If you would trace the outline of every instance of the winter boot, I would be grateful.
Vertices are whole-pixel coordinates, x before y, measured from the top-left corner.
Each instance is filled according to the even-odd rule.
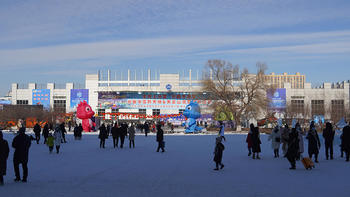
[[[221,168],[219,169],[223,169],[224,168],[224,164],[221,164]]]

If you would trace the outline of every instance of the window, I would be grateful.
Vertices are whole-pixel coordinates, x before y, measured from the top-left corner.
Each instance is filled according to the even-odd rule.
[[[344,100],[332,100],[331,103],[331,118],[334,122],[338,122],[343,116],[344,118],[344,110],[345,112],[344,107]]]
[[[18,105],[28,105],[28,100],[17,100],[16,103]]]
[[[291,100],[292,110],[293,113],[299,114],[303,114],[304,112],[304,100]]]
[[[160,115],[160,109],[152,109],[152,115]]]
[[[55,112],[64,113],[66,112],[66,100],[54,100],[54,104],[53,107]]]
[[[146,114],[146,109],[139,109],[139,114]]]
[[[105,109],[98,109],[98,116],[100,117],[105,116],[103,114],[105,113]]]
[[[311,103],[311,110],[312,116],[319,115],[324,115],[325,113],[324,104],[324,100],[312,100]]]

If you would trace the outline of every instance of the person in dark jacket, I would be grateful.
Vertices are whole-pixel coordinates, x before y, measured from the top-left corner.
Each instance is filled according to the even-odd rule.
[[[254,159],[257,158],[255,159],[260,159],[259,154],[261,151],[260,143],[261,145],[260,137],[259,128],[257,127],[256,126],[253,132],[251,137],[252,139],[252,150],[253,154],[252,158]],[[255,156],[256,154],[256,158]]]
[[[247,135],[246,140],[247,145],[248,149],[248,157],[250,157],[252,153],[252,141],[251,136],[254,130],[255,129],[254,124],[250,124],[250,129]]]
[[[332,124],[328,122],[326,123],[326,127],[323,131],[323,137],[325,141],[325,147],[326,159],[328,160],[330,154],[330,159],[333,160],[333,143],[335,132],[333,129]]]
[[[1,130],[0,131],[0,185],[4,185],[4,181],[3,176],[7,175],[6,174],[7,168],[7,161],[9,154],[9,148],[8,143],[7,141],[3,139],[3,134]]]
[[[216,138],[216,144],[214,152],[214,161],[216,164],[216,168],[213,170],[219,170],[219,165],[221,170],[222,169],[224,168],[224,164],[222,164],[222,162],[223,152],[225,148],[223,144],[222,145],[222,141],[223,137],[221,136]]]
[[[346,155],[346,161],[349,162],[350,154],[350,126],[348,125],[343,128],[342,138],[341,138],[342,140],[341,145],[342,143],[342,147]]]
[[[318,157],[320,146],[321,146],[318,134],[317,133],[314,123],[314,121],[312,121],[310,125],[310,128],[308,134],[306,138],[308,139],[308,152],[310,159],[312,159],[312,155],[315,155],[315,162],[318,163]]]
[[[43,130],[43,134],[42,134],[44,138],[44,144],[46,144],[48,136],[49,136],[49,127],[47,123],[45,123]]]
[[[110,135],[111,131],[111,125],[109,124],[107,124],[107,136],[111,136]],[[109,137],[107,137],[107,138],[108,138]]]
[[[99,134],[100,144],[100,148],[105,148],[105,140],[107,137],[107,130],[104,124],[104,122],[99,128],[100,132]]]
[[[292,128],[292,132],[289,134],[288,143],[288,147],[286,155],[285,155],[288,160],[289,161],[291,165],[290,169],[293,170],[297,169],[296,168],[296,158],[298,157],[299,147],[299,138],[298,133],[296,129],[297,128]]]
[[[161,148],[163,153],[165,151],[164,148],[164,137],[163,135],[164,133],[161,127],[161,124],[158,124],[157,127],[156,141],[158,142],[158,146],[157,151],[158,153]]]
[[[33,130],[35,134],[35,139],[37,143],[38,145],[40,140],[41,128],[39,124],[37,122],[34,126]]]
[[[78,127],[77,134],[78,141],[79,140],[83,139],[82,138],[82,136],[83,128],[81,122]]]
[[[73,132],[75,141],[76,140],[78,139],[78,126],[74,127]]]
[[[120,133],[120,129],[117,122],[116,122],[113,128],[112,129],[111,134],[112,132],[113,143],[113,147],[115,148],[117,147],[118,149],[118,141]]]
[[[29,137],[25,133],[25,128],[20,128],[19,133],[13,140],[12,145],[12,146],[15,150],[13,159],[15,174],[16,178],[15,179],[16,182],[20,181],[19,163],[20,164],[22,164],[23,172],[23,177],[22,182],[27,182],[28,171],[27,162],[28,164],[28,159],[29,149],[31,145],[31,141]]]
[[[149,132],[149,125],[146,121],[143,126],[145,134],[146,138]]]
[[[121,125],[120,132],[120,139],[121,143],[120,148],[123,148],[124,143],[125,139],[125,138],[127,135],[128,126],[124,121]]]
[[[62,142],[60,143],[68,143],[66,142],[65,133],[67,133],[65,127],[65,123],[63,123],[65,122],[61,123],[60,128],[62,136]]]

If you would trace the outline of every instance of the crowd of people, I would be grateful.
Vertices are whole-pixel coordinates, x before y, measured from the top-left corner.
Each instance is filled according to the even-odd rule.
[[[287,124],[283,127],[281,125],[277,125],[272,131],[268,138],[269,141],[271,141],[271,146],[273,150],[275,159],[276,158],[280,157],[280,148],[282,144],[282,153],[285,158],[287,158],[291,165],[290,169],[292,170],[296,169],[296,161],[307,157],[303,157],[304,149],[304,136],[308,142],[307,152],[308,160],[313,158],[315,163],[320,163],[318,158],[321,145],[320,139],[314,121],[311,121],[308,132],[303,132],[303,131],[299,123],[296,123],[291,130]],[[246,142],[248,145],[248,156],[254,155],[251,157],[254,159],[260,159],[259,154],[261,151],[260,145],[261,143],[259,131],[259,128],[251,124],[250,129],[246,138]],[[322,136],[324,139],[325,152],[326,160],[334,160],[333,147],[333,143],[335,135],[335,131],[332,124],[329,122],[327,122],[325,127],[322,132]],[[346,153],[346,161],[349,162],[350,152],[350,126],[348,125],[343,128],[341,136],[341,143],[340,147],[341,157]]]

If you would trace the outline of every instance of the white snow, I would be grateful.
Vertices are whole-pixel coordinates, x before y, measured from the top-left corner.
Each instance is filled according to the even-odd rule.
[[[72,135],[67,135],[68,144],[62,144],[60,154],[49,154],[48,147],[42,144],[37,145],[33,140],[30,151],[28,183],[15,183],[12,160],[14,151],[11,147],[5,184],[0,190],[0,197],[21,196],[49,197],[58,196],[80,196],[147,197],[200,196],[198,197],[253,196],[269,197],[280,196],[292,197],[311,196],[332,196],[343,197],[348,196],[350,192],[349,181],[350,163],[346,163],[344,158],[340,158],[338,135],[334,147],[335,160],[330,161],[325,160],[323,145],[320,154],[320,162],[313,171],[306,171],[299,160],[297,164],[297,170],[290,172],[288,160],[284,158],[275,159],[266,135],[262,135],[262,160],[252,160],[247,154],[245,139],[246,135],[226,135],[225,149],[223,159],[225,167],[222,171],[214,171],[213,155],[215,136],[211,135],[191,135],[185,136],[169,135],[165,136],[166,146],[166,153],[156,153],[157,146],[154,135],[147,137],[137,135],[135,141],[136,149],[129,149],[127,138],[124,149],[113,149],[111,136],[106,143],[106,149],[100,149],[97,135],[83,135],[82,141],[74,141]],[[13,135],[8,133],[3,135],[11,146]]]

